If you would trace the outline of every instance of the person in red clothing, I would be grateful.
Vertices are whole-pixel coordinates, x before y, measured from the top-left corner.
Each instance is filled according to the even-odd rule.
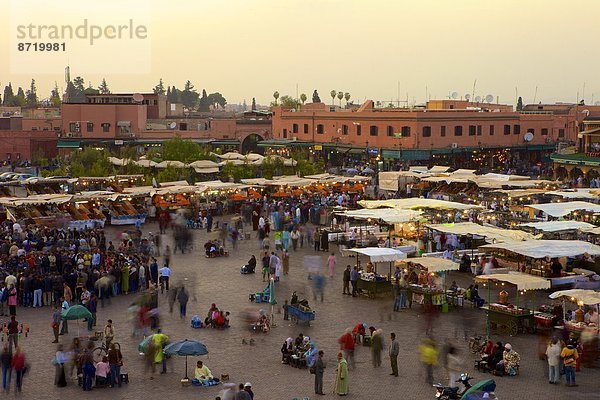
[[[339,341],[341,350],[344,352],[344,357],[347,361],[350,366],[354,369],[355,366],[354,361],[354,357],[355,343],[354,338],[352,334],[352,331],[349,327],[344,334],[340,337]]]
[[[26,362],[25,355],[22,351],[20,346],[17,346],[11,362],[11,368],[15,371],[16,377],[16,386],[15,390],[18,392],[21,392],[23,375],[24,375],[26,367]]]
[[[356,344],[357,343],[361,343],[365,336],[366,330],[366,324],[360,323],[353,328],[352,333]]]

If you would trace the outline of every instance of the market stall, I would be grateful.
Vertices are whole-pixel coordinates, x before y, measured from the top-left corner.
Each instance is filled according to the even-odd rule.
[[[598,305],[600,305],[600,293],[593,290],[579,289],[572,289],[554,292],[548,296],[552,299],[561,299],[563,303],[563,315],[564,327],[567,331],[576,333],[578,336],[585,328],[596,334],[600,334],[600,321],[598,317]],[[595,308],[595,317],[586,323],[583,308],[583,306],[589,306]],[[567,314],[565,304],[566,299],[578,305],[578,309],[574,311],[571,315]]]
[[[433,257],[419,257],[402,260],[396,263],[404,264],[404,273],[412,272],[417,274],[417,283],[410,284],[409,288],[412,295],[412,301],[421,304],[430,304],[436,306],[441,306],[444,311],[448,310],[446,304],[450,303],[454,305],[462,305],[462,300],[457,293],[446,291],[445,276],[446,272],[459,270],[459,264],[448,259]]]
[[[527,291],[549,289],[550,285],[549,280],[525,274],[512,272],[507,274],[502,274],[480,275],[475,278],[475,282],[483,283],[484,288],[487,288],[488,304],[480,307],[486,311],[487,319],[488,337],[491,331],[495,331],[500,332],[514,336],[521,332],[527,332],[531,333],[535,331],[535,324],[534,317],[537,312],[519,306],[519,294],[524,295]],[[508,293],[504,288],[505,285],[511,285],[516,287],[516,303],[512,304],[508,302]],[[492,287],[498,288],[502,289],[498,295],[498,302],[491,302],[491,293]]]
[[[571,267],[567,268],[567,258],[575,258],[585,255],[586,263],[594,257],[600,255],[600,247],[588,242],[576,240],[527,240],[522,241],[495,243],[480,246],[480,250],[493,252],[498,254],[498,262],[500,266],[533,275],[544,277],[550,280],[553,286],[571,284],[583,280],[588,280],[587,276],[570,271]],[[560,275],[556,275],[552,269],[553,260],[558,260],[564,268],[560,271]]]
[[[401,251],[389,248],[369,247],[365,248],[359,248],[349,249],[350,252],[356,253],[356,262],[361,275],[357,282],[357,289],[367,293],[369,297],[374,298],[381,293],[388,293],[392,291],[391,274],[391,266],[393,262],[406,258],[408,256]],[[386,262],[390,264],[390,273],[386,275],[377,274],[377,264]],[[370,260],[365,271],[361,271],[359,255],[367,255]]]

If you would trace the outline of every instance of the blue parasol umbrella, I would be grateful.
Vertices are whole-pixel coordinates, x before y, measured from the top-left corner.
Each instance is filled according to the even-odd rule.
[[[187,368],[188,367],[187,358],[189,356],[199,356],[208,354],[207,346],[198,341],[185,339],[185,340],[175,342],[165,347],[164,352],[167,355],[171,355],[186,356],[186,372],[185,379],[188,379]]]

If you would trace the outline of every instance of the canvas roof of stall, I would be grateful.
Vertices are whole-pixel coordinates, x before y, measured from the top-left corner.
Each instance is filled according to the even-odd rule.
[[[420,219],[423,213],[422,211],[410,210],[401,210],[385,208],[379,209],[364,209],[343,211],[339,213],[347,217],[364,220],[368,219],[381,220],[389,224],[410,222]]]
[[[174,194],[189,193],[194,193],[198,191],[198,186],[196,186],[185,184],[187,185],[173,186],[163,187],[154,189],[153,194],[158,195]]]
[[[0,198],[0,204],[7,206],[20,206],[25,205],[48,204],[60,204],[65,203],[71,200],[73,196],[72,195],[56,194],[41,194],[39,195],[34,195],[24,198]]]
[[[575,211],[579,211],[600,212],[600,205],[587,202],[579,201],[573,201],[571,202],[545,203],[541,204],[534,204],[524,205],[527,207],[539,210],[553,217],[563,217]]]
[[[514,241],[533,240],[534,238],[532,234],[519,230],[512,230],[504,229],[492,226],[485,226],[470,222],[463,222],[459,223],[437,224],[427,224],[426,227],[441,232],[459,235],[475,235],[483,237],[490,240],[505,241]]]
[[[219,168],[218,167],[200,168],[194,167],[194,171],[199,174],[208,174],[217,173],[219,172]]]
[[[474,278],[477,281],[493,281],[506,282],[517,286],[517,290],[538,290],[549,289],[551,286],[551,282],[547,279],[531,275],[511,271],[507,274],[500,274],[480,275]]]
[[[565,190],[547,191],[546,194],[553,195],[561,197],[565,199],[600,199],[600,194],[597,188],[579,188],[581,189]]]
[[[407,254],[399,250],[396,250],[392,248],[369,247],[365,248],[358,248],[348,249],[348,251],[353,252],[360,254],[366,255],[370,258],[371,262],[377,263],[378,262],[392,262],[403,259],[407,258]]]
[[[581,301],[586,305],[593,305],[600,304],[600,293],[593,290],[583,289],[571,289],[569,290],[564,290],[555,292],[549,295],[549,298],[554,299],[565,297],[569,298],[572,301],[577,302]]]
[[[492,193],[498,193],[507,195],[510,198],[515,198],[528,197],[528,196],[544,194],[547,192],[542,189],[500,189],[492,191]]]
[[[79,192],[74,195],[73,196],[72,200],[74,201],[78,201],[90,199],[101,198],[107,198],[119,193],[117,193],[109,191],[97,190],[99,191],[85,191]]]
[[[595,228],[595,225],[586,222],[578,221],[564,220],[566,221],[553,221],[535,222],[531,222],[519,224],[519,226],[534,228],[534,229],[546,232],[557,232],[575,230],[585,231],[589,231]]]
[[[162,188],[172,186],[188,186],[189,184],[187,181],[183,180],[181,181],[179,181],[163,182],[158,185]]]
[[[202,168],[200,169],[207,168],[218,168],[219,164],[211,160],[198,160],[188,164],[189,167],[196,168]]]
[[[504,187],[519,188],[532,188],[539,187],[544,185],[548,185],[555,184],[555,182],[546,180],[510,180],[506,181],[498,180],[493,180],[477,179],[472,181],[482,188],[491,188],[495,189]]]
[[[593,256],[600,255],[600,247],[589,242],[574,240],[527,240],[525,241],[503,242],[502,243],[488,244],[479,247],[480,249],[487,250],[503,250],[535,259],[539,259],[547,257],[553,258],[568,257],[574,257],[582,255],[586,253]]]
[[[205,186],[209,190],[233,190],[247,188],[249,185],[244,185],[231,182],[224,182],[216,180],[217,181],[208,181],[198,182],[194,185],[199,186]]]
[[[150,195],[150,193],[156,189],[151,186],[141,186],[137,187],[134,187],[124,188],[122,193],[135,196],[140,195]]]
[[[457,210],[466,210],[482,208],[482,206],[434,199],[416,198],[406,198],[402,199],[376,200],[362,200],[357,203],[365,208],[371,209],[385,207],[399,209],[434,209]]]
[[[460,266],[459,263],[444,258],[434,257],[417,257],[415,258],[409,258],[401,261],[404,263],[411,263],[418,264],[426,268],[427,268],[428,272],[440,272],[458,270]]]
[[[255,185],[264,186],[264,185],[271,180],[269,180],[265,178],[251,178],[247,179],[241,179],[241,182],[245,184],[254,186]]]

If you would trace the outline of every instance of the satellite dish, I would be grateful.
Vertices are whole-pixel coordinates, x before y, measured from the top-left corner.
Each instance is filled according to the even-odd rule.
[[[172,122],[169,124],[169,128],[171,129],[175,129],[177,125],[176,122]]]
[[[531,142],[533,140],[534,136],[535,135],[531,132],[526,132],[524,136],[524,141],[527,142]]]
[[[455,91],[451,93],[451,98],[453,99],[457,99],[458,97],[458,92]]]
[[[139,93],[134,93],[132,97],[135,102],[142,102],[144,98],[143,99],[143,95]]]
[[[481,98],[482,100],[481,96],[476,96],[475,98],[475,102],[479,103],[480,101],[481,103]]]
[[[464,96],[467,101],[470,100],[471,96],[471,95],[467,93],[468,94],[464,94],[466,95]]]
[[[490,94],[488,94],[487,96],[486,94],[485,101],[487,103],[492,103],[494,99],[494,96]]]

